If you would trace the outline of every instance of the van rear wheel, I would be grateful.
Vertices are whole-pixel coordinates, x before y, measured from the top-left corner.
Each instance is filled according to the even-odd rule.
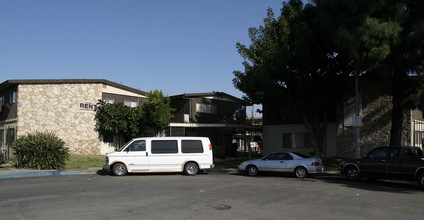
[[[187,175],[195,175],[197,174],[199,169],[196,163],[192,162],[187,163],[184,167],[184,173]]]

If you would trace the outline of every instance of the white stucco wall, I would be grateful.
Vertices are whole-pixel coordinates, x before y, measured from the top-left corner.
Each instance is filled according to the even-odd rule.
[[[302,124],[296,124],[292,125],[263,125],[263,150],[265,154],[267,154],[278,151],[294,151],[303,153],[307,154],[313,151],[311,148],[283,148],[283,133],[307,133],[306,127]],[[327,142],[325,155],[336,155],[336,123],[329,123],[327,131]]]

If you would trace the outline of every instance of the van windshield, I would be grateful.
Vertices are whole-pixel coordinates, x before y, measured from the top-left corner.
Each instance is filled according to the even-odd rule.
[[[122,151],[126,146],[127,148],[127,145],[131,143],[133,140],[132,138],[131,140],[127,142],[123,145],[122,145],[121,149],[120,147],[118,151]]]

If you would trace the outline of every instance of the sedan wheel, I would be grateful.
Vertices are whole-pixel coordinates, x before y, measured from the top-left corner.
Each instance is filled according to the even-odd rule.
[[[256,166],[249,166],[247,169],[249,175],[252,176],[256,176],[258,173],[259,172]]]
[[[303,178],[307,177],[308,173],[306,169],[303,167],[299,167],[295,169],[295,176],[298,178]]]
[[[354,167],[349,167],[348,169],[347,167],[346,174],[346,178],[349,180],[354,181],[359,180],[359,171]]]

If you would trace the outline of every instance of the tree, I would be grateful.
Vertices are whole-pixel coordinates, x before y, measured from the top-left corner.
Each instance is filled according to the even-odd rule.
[[[136,108],[132,108],[124,105],[120,103],[116,104],[109,104],[100,100],[97,104],[97,108],[95,117],[96,123],[96,129],[100,134],[107,135],[113,135],[118,137],[118,147],[122,145],[126,140],[139,136],[143,130],[143,126],[142,122],[143,114],[142,108],[138,107]]]
[[[315,0],[318,12],[317,20],[326,37],[331,40],[343,51],[349,54],[355,66],[355,74],[378,74],[385,80],[391,80],[393,100],[392,123],[390,145],[401,145],[402,121],[405,110],[419,106],[417,95],[422,84],[418,78],[411,78],[411,74],[422,75],[423,65],[424,24],[422,15],[424,11],[424,1],[416,0],[358,0],[354,1],[344,0]]]
[[[169,124],[172,117],[169,97],[165,97],[161,91],[155,90],[148,93],[146,103],[143,104],[142,109],[144,114],[143,117],[143,122],[145,125],[154,129],[155,135],[159,135]]]
[[[245,71],[234,71],[235,78],[233,80],[234,86],[246,94],[245,98],[251,102],[264,104],[264,109],[272,108],[271,112],[276,112],[279,117],[295,123],[300,117],[311,136],[312,146],[316,154],[321,153],[326,143],[327,119],[328,113],[332,111],[344,85],[343,74],[351,72],[350,60],[330,43],[321,37],[318,33],[318,29],[313,22],[316,12],[315,7],[311,5],[304,6],[301,0],[293,0],[283,4],[280,17],[275,19],[272,10],[268,8],[268,15],[264,22],[264,26],[249,29],[249,34],[252,44],[248,47],[237,42],[238,51],[246,61],[243,63]]]

